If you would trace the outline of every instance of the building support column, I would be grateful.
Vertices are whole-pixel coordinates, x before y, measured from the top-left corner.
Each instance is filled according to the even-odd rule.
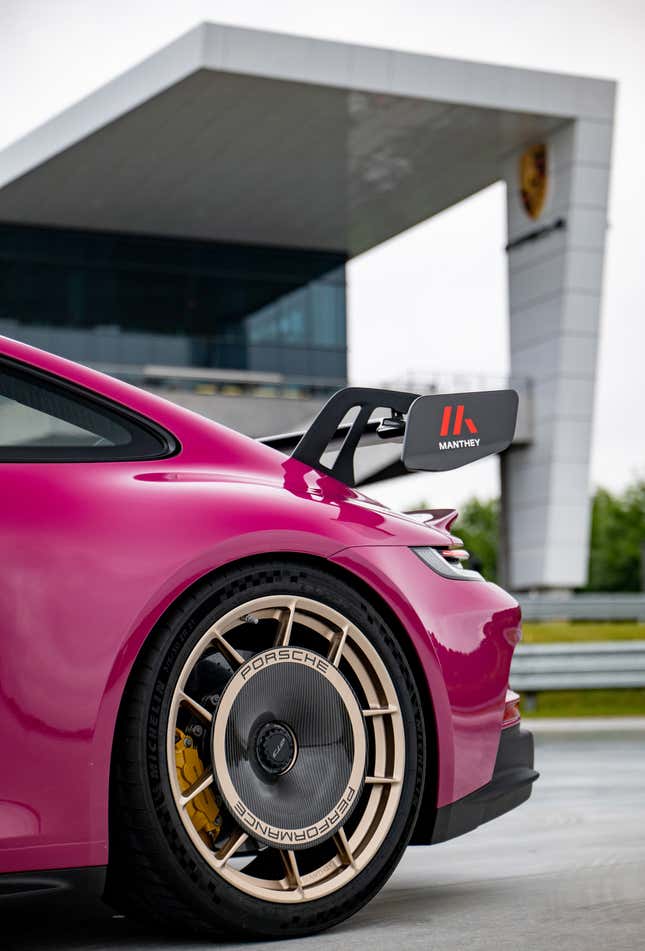
[[[540,215],[534,219],[526,212],[520,189],[520,151],[506,160],[509,247],[508,256],[511,359],[511,377],[517,381],[530,380],[532,407],[532,442],[529,446],[512,448],[502,460],[502,489],[504,520],[505,583],[515,590],[574,588],[585,584],[587,576],[590,512],[590,451],[605,239],[612,128],[612,120],[579,119],[565,124],[546,139],[546,199]]]

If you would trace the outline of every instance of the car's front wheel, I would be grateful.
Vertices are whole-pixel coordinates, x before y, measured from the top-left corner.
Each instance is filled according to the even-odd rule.
[[[411,835],[423,783],[424,761],[423,722],[414,678],[396,638],[372,605],[341,580],[303,564],[278,561],[235,570],[203,584],[174,610],[154,633],[136,666],[121,710],[113,759],[108,900],[129,912],[165,924],[212,934],[281,937],[317,932],[350,916],[381,888],[398,862]]]

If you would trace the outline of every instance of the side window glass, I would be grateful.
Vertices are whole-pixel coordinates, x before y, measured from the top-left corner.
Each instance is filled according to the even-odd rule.
[[[150,428],[72,388],[0,361],[0,461],[89,461],[149,458],[168,454],[169,446]]]

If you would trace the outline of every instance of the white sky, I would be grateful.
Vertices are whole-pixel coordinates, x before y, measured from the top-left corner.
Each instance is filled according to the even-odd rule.
[[[12,141],[203,20],[296,33],[449,56],[618,79],[619,85],[592,469],[593,482],[618,490],[637,475],[645,477],[645,390],[643,358],[645,340],[645,0],[411,0],[328,0],[323,4],[278,0],[270,3],[247,0],[0,0],[0,147]],[[506,373],[508,366],[504,188],[499,184],[350,263],[350,371],[354,381],[380,383],[430,371]],[[453,474],[411,476],[378,493],[386,500],[400,505],[425,499],[435,504],[458,504],[473,493],[488,497],[497,491],[497,461],[485,460]]]

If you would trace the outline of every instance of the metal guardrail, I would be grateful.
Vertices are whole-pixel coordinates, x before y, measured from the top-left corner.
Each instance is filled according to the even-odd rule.
[[[573,644],[569,643],[521,645],[516,649],[512,664],[510,681],[513,689],[530,694],[541,691],[552,690],[608,689],[645,687],[645,640]]]
[[[638,621],[645,622],[645,593],[590,593],[554,595],[556,594],[522,595],[517,596],[522,608],[523,619],[529,621],[572,620],[609,621]]]

